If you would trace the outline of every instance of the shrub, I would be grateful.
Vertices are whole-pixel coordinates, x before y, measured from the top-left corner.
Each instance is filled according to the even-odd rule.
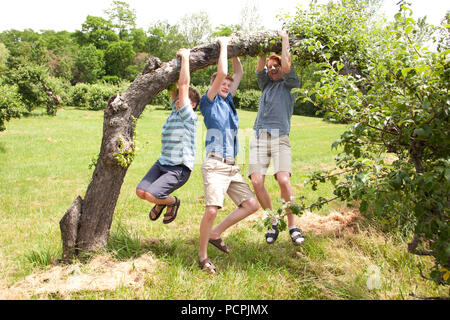
[[[33,111],[33,110],[38,107],[47,106],[47,114],[54,114],[56,110],[53,105],[51,100],[44,86],[46,84],[49,77],[48,70],[45,66],[31,64],[21,65],[16,69],[10,71],[7,78],[9,84],[17,85],[17,91],[29,112]]]
[[[238,90],[236,93],[234,98],[234,102],[237,108],[251,110],[258,110],[260,98],[261,96],[261,91],[259,90],[249,89],[251,90],[244,90],[246,91]]]
[[[51,77],[51,76],[46,79],[46,83],[51,90],[59,97],[59,104],[61,105],[65,105],[70,104],[71,100],[70,94],[71,92],[71,88],[72,88],[69,81],[63,78]]]
[[[170,110],[171,106],[171,96],[168,90],[166,89],[165,89],[154,97],[149,104],[155,106],[160,106],[164,107],[164,109]]]
[[[69,102],[72,106],[83,107],[87,107],[87,94],[89,90],[90,85],[83,83],[78,83],[70,89],[69,98]]]
[[[102,84],[98,83],[90,86],[86,97],[88,109],[93,110],[100,110],[105,108],[109,99],[114,95],[117,90],[117,87],[112,85]]]
[[[209,86],[207,85],[192,85],[192,87],[198,91],[200,95],[201,98],[204,94],[206,94],[206,93],[209,88]]]
[[[16,85],[0,85],[0,131],[4,131],[6,128],[4,124],[12,118],[19,118],[24,110],[25,112],[25,106],[22,101]]]
[[[352,124],[331,147],[340,150],[335,160],[338,170],[318,171],[312,173],[309,182],[315,191],[319,183],[330,181],[333,186],[335,198],[329,199],[318,198],[311,208],[318,208],[335,199],[352,203],[359,201],[359,210],[367,216],[376,218],[387,230],[411,233],[411,241],[407,247],[409,252],[417,255],[433,257],[435,264],[428,276],[438,284],[450,285],[450,244],[449,240],[450,192],[450,118],[448,93],[449,73],[449,58],[448,37],[434,38],[434,44],[440,50],[429,50],[414,36],[423,30],[423,25],[412,18],[412,11],[402,3],[399,11],[394,17],[396,21],[389,24],[367,24],[368,15],[362,14],[365,2],[345,0],[342,5],[313,7],[311,12],[299,11],[297,16],[287,28],[291,34],[306,40],[294,44],[292,51],[303,59],[309,58],[320,62],[320,81],[305,94],[310,97],[314,93],[318,104],[323,106],[327,118]],[[442,26],[440,31],[448,35],[448,26]]]
[[[102,81],[105,81],[103,82],[108,83],[116,85],[120,82],[121,79],[117,76],[113,76],[107,75],[102,77]]]
[[[300,98],[295,101],[293,114],[297,115],[313,117],[319,116],[323,116],[324,115],[324,111],[314,103],[308,100],[304,100]],[[312,101],[316,101],[315,100],[314,94],[311,98]]]
[[[68,100],[68,103],[74,106],[85,108],[92,110],[100,110],[105,108],[110,98],[116,93],[125,91],[129,86],[129,82],[123,81],[116,84],[116,85],[105,83],[87,84],[83,83],[79,83],[71,88]]]

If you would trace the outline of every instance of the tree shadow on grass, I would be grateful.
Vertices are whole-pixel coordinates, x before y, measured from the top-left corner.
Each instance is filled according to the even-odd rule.
[[[34,111],[30,112],[26,112],[21,114],[22,117],[27,118],[33,118],[49,116],[46,111]]]
[[[366,298],[363,283],[355,282],[344,283],[336,277],[339,269],[323,271],[322,264],[328,261],[326,245],[327,241],[327,236],[308,234],[307,239],[301,246],[293,245],[288,235],[282,233],[275,244],[270,245],[266,243],[263,234],[254,234],[243,228],[232,232],[223,238],[230,250],[230,254],[225,254],[210,244],[208,248],[208,255],[217,268],[217,274],[213,276],[215,282],[222,290],[220,294],[225,294],[227,284],[240,279],[246,279],[258,292],[241,293],[245,296],[260,298],[273,297],[295,299],[333,299]],[[163,263],[160,276],[164,277],[181,270],[187,274],[190,280],[185,280],[187,284],[191,281],[201,281],[207,274],[199,268],[198,261],[199,240],[197,236],[173,233],[164,238],[140,239],[136,237],[130,237],[128,232],[128,236],[122,234],[119,241],[114,234],[111,238],[113,243],[109,243],[110,252],[118,259],[137,259],[142,255],[149,254]],[[167,281],[172,281],[170,275]],[[335,276],[329,276],[330,272]]]
[[[224,239],[231,251],[230,254],[226,254],[211,245],[208,248],[208,254],[212,261],[221,271],[225,271],[229,268],[242,271],[252,268],[257,269],[283,270],[289,274],[296,274],[303,270],[307,262],[302,257],[303,254],[297,254],[301,247],[295,246],[291,242],[284,239],[280,240],[275,244],[271,245],[266,244],[264,240],[258,239],[249,240],[240,235],[240,231],[231,234]],[[134,234],[123,227],[119,227],[118,231],[111,234],[108,244],[107,249],[114,257],[120,260],[125,260],[135,258],[147,253],[152,253],[156,258],[168,262],[169,264],[173,261],[189,269],[194,265],[198,265],[198,257],[199,239],[196,237],[177,237],[141,239],[138,234]],[[316,256],[319,247],[314,248]]]

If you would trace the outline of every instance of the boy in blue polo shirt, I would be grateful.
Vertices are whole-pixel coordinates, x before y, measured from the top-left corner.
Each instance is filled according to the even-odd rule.
[[[166,206],[168,207],[164,216],[163,223],[167,224],[175,220],[180,204],[180,199],[169,195],[187,182],[194,167],[195,155],[195,141],[197,118],[195,111],[198,105],[200,96],[197,91],[189,87],[190,80],[189,61],[190,49],[180,49],[176,55],[181,57],[181,68],[178,83],[178,100],[176,94],[172,96],[172,112],[167,119],[162,130],[162,137],[161,156],[151,168],[142,180],[138,185],[136,191],[137,197],[155,204],[149,214],[150,219],[154,221],[158,219]]]
[[[263,209],[273,209],[270,195],[265,186],[265,180],[270,162],[273,162],[273,174],[279,185],[281,196],[285,201],[291,201],[293,192],[290,180],[292,169],[292,154],[289,136],[296,93],[292,89],[300,87],[300,82],[292,65],[288,33],[284,31],[279,31],[282,41],[282,56],[272,55],[267,59],[262,55],[258,57],[257,73],[258,84],[262,91],[257,116],[254,123],[255,137],[250,143],[249,166],[249,175],[256,195]],[[301,229],[296,227],[294,215],[288,210],[287,218],[290,236],[294,245],[301,245],[305,239]],[[275,242],[279,234],[278,225],[274,224],[265,235],[267,243],[271,244]]]
[[[242,66],[238,57],[232,58],[234,77],[228,76],[227,52],[228,38],[219,38],[220,52],[217,73],[212,76],[209,91],[200,99],[200,110],[204,117],[204,122],[207,129],[206,140],[206,148],[207,158],[201,167],[205,193],[205,212],[200,225],[200,238],[199,261],[200,268],[211,273],[216,273],[216,268],[207,255],[208,242],[227,254],[231,252],[220,237],[225,230],[258,210],[259,205],[248,185],[239,172],[241,168],[234,162],[238,151],[238,140],[237,136],[239,124],[237,112],[233,102],[232,95],[236,92],[243,74]],[[213,229],[214,222],[218,211],[223,205],[226,192],[238,207],[233,211]]]

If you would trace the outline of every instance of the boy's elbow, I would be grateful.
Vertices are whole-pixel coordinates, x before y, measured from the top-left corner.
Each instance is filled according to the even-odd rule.
[[[283,63],[282,64],[282,71],[284,74],[288,74],[291,73],[292,69],[292,65],[291,61],[287,61]]]
[[[222,80],[226,78],[225,77],[227,76],[227,73],[223,70],[218,70],[216,76],[216,78],[218,78]]]

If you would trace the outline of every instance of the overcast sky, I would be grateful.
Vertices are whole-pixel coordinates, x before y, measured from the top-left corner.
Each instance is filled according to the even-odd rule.
[[[229,0],[223,1],[200,0],[121,0],[130,4],[131,8],[136,10],[137,18],[137,26],[147,30],[149,26],[158,20],[165,20],[174,25],[182,16],[203,10],[209,14],[211,24],[215,27],[224,24],[228,25],[239,23],[241,9],[248,1],[252,3],[256,2],[264,26],[268,29],[278,29],[282,26],[275,15],[286,12],[293,14],[297,5],[307,8],[309,0]],[[81,28],[81,24],[86,20],[87,15],[106,17],[104,10],[110,7],[112,0],[10,0],[2,2],[0,9],[0,31],[12,29],[22,30],[29,27],[35,31],[46,30],[65,31],[74,31]],[[446,10],[450,10],[450,0],[408,0],[412,3],[412,7],[416,18],[427,15],[430,23],[438,24],[445,14]],[[384,9],[388,17],[392,17],[398,9],[396,3],[400,0],[385,0]],[[319,0],[320,4],[328,0]]]

